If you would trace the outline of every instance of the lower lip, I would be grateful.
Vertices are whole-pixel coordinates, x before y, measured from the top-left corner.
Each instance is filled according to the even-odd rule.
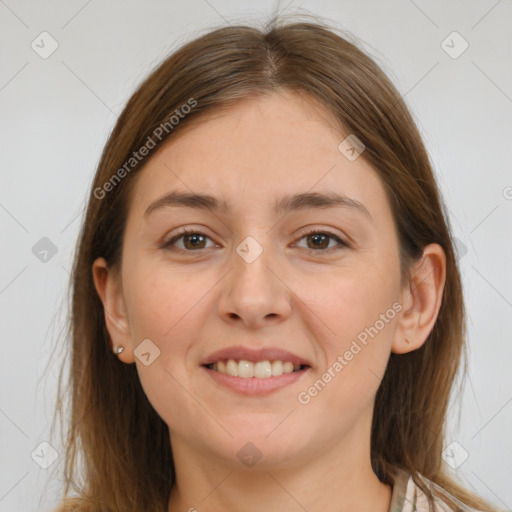
[[[228,388],[241,394],[251,396],[268,394],[290,385],[296,382],[304,376],[311,368],[308,368],[295,372],[264,378],[244,378],[227,375],[203,366],[202,367],[214,381]]]

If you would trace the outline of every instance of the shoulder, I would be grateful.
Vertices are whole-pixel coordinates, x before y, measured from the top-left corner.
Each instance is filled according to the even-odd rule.
[[[458,499],[443,488],[420,474],[416,473],[417,479],[431,492],[433,499],[433,504],[430,503],[422,487],[416,483],[411,474],[399,469],[393,488],[391,504],[389,512],[482,512],[465,504]]]

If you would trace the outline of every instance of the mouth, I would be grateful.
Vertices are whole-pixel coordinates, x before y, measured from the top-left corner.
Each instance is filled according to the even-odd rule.
[[[274,346],[255,348],[248,344],[229,347],[216,351],[200,361],[200,365],[212,381],[220,387],[242,395],[251,396],[262,396],[270,394],[291,386],[297,386],[299,381],[304,380],[313,369],[312,363],[308,360],[287,350]],[[257,344],[258,340],[252,340],[253,345]]]
[[[212,381],[221,388],[242,395],[254,397],[266,396],[293,385],[303,380],[312,369],[309,365],[296,362],[269,359],[253,361],[232,358],[218,360],[212,363],[205,363],[200,365]]]
[[[203,364],[202,366],[215,372],[233,377],[245,379],[263,379],[280,376],[286,374],[296,373],[305,371],[311,367],[306,364],[300,364],[289,361],[277,360],[264,360],[255,362],[242,359],[234,359],[230,358],[207,364]]]

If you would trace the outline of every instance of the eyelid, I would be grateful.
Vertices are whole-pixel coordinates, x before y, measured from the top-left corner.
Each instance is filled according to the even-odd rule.
[[[316,234],[324,234],[337,241],[338,245],[337,247],[332,247],[328,249],[320,250],[310,249],[306,249],[314,252],[323,253],[327,253],[333,250],[338,249],[341,247],[350,248],[351,244],[346,236],[335,233],[332,228],[316,227],[307,227],[302,229],[298,238],[298,241],[302,240],[304,237]]]
[[[315,227],[305,227],[300,230],[298,237],[294,243],[295,244],[304,238],[316,234],[322,234],[326,235],[337,242],[337,246],[326,249],[316,249],[302,248],[315,253],[329,253],[334,250],[338,250],[341,248],[351,248],[352,245],[347,236],[335,234],[331,228]],[[215,243],[211,237],[199,229],[198,229],[188,227],[180,229],[170,237],[166,237],[160,246],[163,249],[192,253],[199,252],[206,249],[191,250],[187,250],[174,247],[172,243],[175,243],[184,236],[192,234],[196,234],[209,239]]]
[[[172,243],[175,243],[184,236],[192,234],[197,234],[209,239],[213,242],[212,237],[206,234],[203,227],[199,228],[194,228],[187,227],[183,228],[179,228],[177,232],[174,233],[170,236],[166,236],[160,245],[160,248],[171,250],[181,251],[190,253],[195,252],[199,252],[199,250],[195,251],[188,251],[181,249],[173,247]]]

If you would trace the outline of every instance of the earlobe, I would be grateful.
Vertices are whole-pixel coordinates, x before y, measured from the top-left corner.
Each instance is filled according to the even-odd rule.
[[[106,327],[112,342],[112,351],[118,354],[120,359],[127,363],[132,362],[133,354],[131,347],[131,339],[129,326],[120,278],[115,272],[108,268],[108,264],[104,258],[97,258],[93,264],[92,269],[94,284],[103,306]],[[124,347],[121,357],[121,351],[115,351],[119,347]]]
[[[391,351],[398,354],[410,352],[419,348],[425,343],[436,322],[441,305],[446,277],[446,258],[443,248],[438,244],[432,243],[425,247],[422,257],[414,267],[411,273],[411,278],[407,285],[402,291],[401,301],[403,308],[397,322],[395,337]]]

